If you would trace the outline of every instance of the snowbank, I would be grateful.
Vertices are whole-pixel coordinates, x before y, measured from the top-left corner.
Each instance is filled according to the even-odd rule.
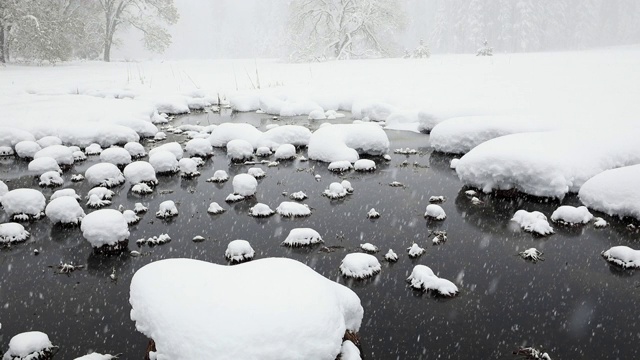
[[[367,154],[377,156],[387,154],[389,146],[389,140],[384,130],[378,126],[373,124],[340,124],[321,127],[312,134],[308,147],[308,155],[310,159],[327,162],[344,161],[354,162],[359,159],[359,154]]]
[[[381,271],[381,266],[377,258],[373,255],[362,253],[350,253],[345,256],[340,265],[340,270],[343,276],[359,279],[367,278],[373,276]]]
[[[610,215],[629,216],[640,218],[640,191],[637,190],[640,183],[640,165],[635,165],[605,171],[593,177],[585,182],[579,190],[579,197],[583,204],[592,209],[604,212]]]
[[[433,291],[442,296],[453,296],[457,295],[459,291],[456,285],[450,281],[436,276],[430,268],[424,265],[416,265],[407,280],[410,284],[410,286],[416,289],[421,289],[425,291]]]
[[[302,359],[335,360],[341,349],[342,339],[347,330],[355,332],[359,329],[364,312],[356,294],[347,288],[323,277],[302,263],[290,259],[268,258],[229,267],[190,259],[171,259],[158,261],[145,266],[136,272],[131,282],[130,301],[132,307],[131,316],[138,330],[156,342],[157,359],[217,359],[222,360],[241,359],[286,360]]]

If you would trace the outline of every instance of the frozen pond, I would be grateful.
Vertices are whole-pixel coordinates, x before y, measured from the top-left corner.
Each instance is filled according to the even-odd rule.
[[[116,188],[111,208],[132,209],[135,202],[142,202],[150,209],[138,224],[130,227],[129,250],[140,250],[142,257],[95,255],[78,228],[53,227],[47,218],[24,225],[33,236],[26,242],[0,251],[0,324],[0,344],[4,352],[12,335],[34,329],[45,332],[60,349],[55,358],[71,359],[93,350],[105,353],[122,353],[121,359],[142,359],[148,340],[136,330],[129,316],[129,282],[137,269],[155,260],[179,257],[193,258],[223,264],[226,246],[233,239],[247,239],[256,251],[256,258],[287,257],[306,263],[316,271],[353,289],[360,296],[365,312],[361,334],[365,359],[508,359],[520,345],[541,347],[555,359],[640,359],[640,314],[636,311],[640,293],[640,280],[635,272],[612,267],[600,257],[600,252],[618,244],[638,248],[638,231],[628,228],[629,221],[603,216],[611,225],[603,229],[554,225],[555,234],[541,239],[521,230],[510,219],[518,209],[537,210],[549,216],[561,203],[519,196],[478,195],[482,203],[474,206],[449,164],[452,156],[430,153],[428,135],[387,130],[392,149],[411,147],[419,152],[414,155],[391,154],[390,162],[376,157],[377,171],[369,173],[348,172],[342,176],[328,171],[326,162],[281,161],[277,168],[264,165],[230,165],[222,148],[200,170],[202,176],[185,180],[178,175],[157,177],[160,183],[150,196],[132,195],[129,182]],[[382,271],[371,279],[360,281],[343,279],[339,271],[340,260],[366,242],[379,246]],[[224,200],[232,191],[231,182],[215,184],[204,181],[216,170],[226,170],[230,176],[245,172],[251,167],[261,167],[267,175],[259,181],[257,198],[228,205]],[[444,299],[412,290],[405,281],[416,264],[428,265],[435,273],[456,283],[461,291],[456,298]],[[264,130],[267,124],[309,124],[308,119],[273,119],[265,114],[196,114],[176,119],[173,124],[215,124],[228,121],[248,122]],[[303,191],[310,197],[303,202],[312,207],[312,216],[288,220],[277,215],[267,218],[249,217],[249,208],[260,201],[274,209],[295,191]],[[39,188],[37,179],[25,175],[28,162],[3,157],[0,178],[11,188],[28,187],[41,189],[48,199],[54,190]],[[292,228],[311,227],[321,234],[330,252],[320,246],[304,249],[293,249],[279,246]],[[100,160],[93,156],[64,173],[65,185],[84,196],[91,187],[87,182],[73,183],[70,175],[82,172]],[[347,178],[356,192],[342,200],[331,200],[321,195],[331,182]],[[423,216],[431,196],[444,196],[445,221],[426,220]],[[164,200],[176,201],[179,216],[162,221],[153,215]],[[168,233],[172,242],[159,246],[138,248],[135,240]],[[516,255],[531,246],[543,251],[545,261],[530,263]],[[84,269],[65,275],[56,274],[50,266],[62,262],[86,265]],[[420,258],[410,259],[405,250],[415,241],[428,250]],[[432,231],[447,230],[448,241],[440,246],[431,246]],[[214,200],[228,210],[220,215],[209,215],[206,208]],[[390,264],[381,260],[390,247],[399,255],[399,262]],[[382,217],[370,221],[366,213],[374,207]],[[169,134],[167,141],[186,141],[185,136]],[[575,197],[566,197],[562,204],[581,205]],[[8,221],[6,214],[0,211],[0,224]],[[191,240],[199,235],[207,239],[196,243]],[[405,186],[388,186],[394,180]],[[156,144],[146,143],[147,151]]]

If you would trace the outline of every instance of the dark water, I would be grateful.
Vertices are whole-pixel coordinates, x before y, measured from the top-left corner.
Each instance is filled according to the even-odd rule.
[[[274,168],[262,167],[268,176],[260,180],[256,200],[227,205],[223,200],[232,190],[231,183],[215,184],[204,182],[217,169],[227,170],[231,176],[245,172],[250,166],[230,165],[221,149],[201,168],[202,176],[189,180],[174,176],[159,177],[160,183],[153,194],[141,197],[129,193],[129,183],[117,188],[112,207],[133,208],[134,202],[142,202],[150,208],[140,223],[131,227],[129,249],[138,249],[134,240],[167,232],[173,241],[160,247],[141,247],[142,257],[95,255],[78,228],[53,227],[47,219],[25,225],[32,234],[30,241],[0,251],[0,346],[6,351],[10,338],[21,331],[43,330],[60,349],[56,359],[71,359],[91,351],[121,353],[123,359],[142,359],[147,343],[129,318],[128,292],[130,279],[137,269],[155,260],[174,257],[193,258],[223,264],[226,244],[233,239],[248,239],[260,258],[278,256],[300,260],[327,277],[349,286],[360,296],[365,312],[361,334],[366,359],[510,359],[518,346],[533,345],[546,349],[554,359],[640,359],[640,279],[636,273],[609,266],[598,254],[612,245],[627,245],[638,249],[638,233],[626,229],[627,222],[604,216],[612,225],[602,230],[589,225],[577,228],[555,226],[556,234],[542,239],[520,231],[509,219],[517,209],[538,210],[548,215],[561,203],[521,197],[480,196],[485,204],[473,206],[449,164],[451,157],[430,152],[428,135],[390,131],[391,148],[408,147],[419,149],[420,155],[393,155],[390,163],[378,158],[378,171],[363,174],[352,172],[341,176],[328,172],[326,163],[287,161]],[[379,259],[391,247],[401,256],[396,264],[383,263],[382,273],[365,281],[343,280],[338,269],[341,259],[367,241],[380,247]],[[445,300],[411,290],[405,281],[415,264],[426,264],[442,277],[452,280],[462,289],[459,297]],[[282,192],[306,191],[314,214],[304,219],[286,219],[276,216],[258,220],[247,215],[249,207],[259,201],[274,208],[287,199]],[[288,249],[279,245],[292,228],[309,226],[320,232],[327,246],[342,246],[330,254],[318,249]],[[261,127],[272,122],[269,116],[252,114],[196,114],[174,122],[206,125],[228,121],[245,121]],[[37,187],[37,180],[24,175],[27,162],[4,158],[0,176],[11,187]],[[319,195],[330,183],[343,178],[350,180],[356,193],[342,201],[332,201]],[[422,218],[430,195],[444,195],[447,219],[439,223]],[[84,196],[90,187],[85,182],[72,183],[69,178],[99,161],[96,156],[64,173],[65,184]],[[154,217],[154,213],[162,200],[176,200],[180,214],[167,222]],[[532,246],[544,252],[545,261],[534,264],[523,260],[515,254]],[[66,275],[56,275],[50,267],[62,261],[86,265],[85,269]],[[447,230],[449,240],[442,246],[430,246],[431,231]],[[418,259],[409,259],[405,251],[415,240],[428,251]],[[209,215],[205,210],[215,200],[228,211],[218,216]],[[382,215],[378,220],[366,219],[366,212],[374,206]],[[392,180],[406,184],[406,188],[387,186]],[[197,234],[208,239],[200,244],[191,241]],[[578,205],[577,199],[568,196],[562,203]],[[5,213],[0,211],[0,222],[8,221]],[[170,135],[170,139],[185,140],[182,136]],[[42,189],[47,198],[54,191]],[[315,181],[314,174],[322,175],[321,181]],[[108,278],[115,271],[117,282]],[[294,120],[273,121],[288,124]]]

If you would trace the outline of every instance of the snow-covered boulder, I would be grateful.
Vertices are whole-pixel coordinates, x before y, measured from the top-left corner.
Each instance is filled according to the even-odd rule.
[[[83,209],[75,198],[68,196],[63,196],[53,200],[46,206],[45,213],[52,223],[60,223],[64,225],[78,225],[85,216]]]
[[[15,153],[12,147],[6,146],[0,146],[0,157],[6,157],[13,156]]]
[[[121,184],[125,182],[125,177],[115,164],[108,163],[99,163],[90,167],[86,170],[84,175],[86,179],[91,185],[96,186],[113,187]]]
[[[544,236],[545,235],[549,235],[554,233],[553,228],[549,224],[546,216],[540,212],[537,211],[529,212],[525,210],[518,210],[514,215],[511,220],[519,224],[521,228],[528,232]]]
[[[39,219],[44,215],[44,211],[46,204],[45,196],[38,190],[24,188],[20,188],[9,191],[0,198],[0,201],[4,210],[9,217],[15,220],[26,221],[33,219]]]
[[[126,220],[128,225],[130,225],[135,224],[141,220],[133,210],[126,210],[124,211],[123,212],[123,216],[124,216]]]
[[[309,228],[293,228],[289,233],[287,237],[283,242],[282,245],[293,247],[297,247],[313,245],[319,243],[323,242],[322,238],[318,232],[313,229]]]
[[[138,330],[155,341],[157,351],[153,354],[159,359],[237,359],[292,360],[304,359],[335,360],[341,350],[342,340],[346,331],[357,332],[364,314],[357,295],[349,289],[325,278],[300,262],[282,258],[268,258],[229,267],[190,259],[170,259],[158,261],[142,267],[133,277],[130,290],[131,316]],[[224,339],[224,341],[214,341],[210,339]]]
[[[199,138],[195,138],[188,141],[185,146],[185,150],[188,156],[194,156],[205,157],[203,158],[209,157],[213,155],[213,148],[211,144],[207,139]]]
[[[130,164],[132,159],[130,153],[126,149],[119,147],[112,147],[105,149],[101,152],[100,157],[101,162],[109,163],[113,164],[117,166],[124,166]]]
[[[299,191],[289,194],[289,198],[296,201],[302,201],[308,198],[308,197],[305,192],[300,191]]]
[[[391,249],[389,249],[387,253],[386,253],[384,257],[386,261],[390,262],[394,262],[398,261],[398,255]]]
[[[153,188],[152,188],[148,185],[145,183],[137,183],[131,187],[131,192],[132,192],[136,194],[144,195],[149,194],[153,192]]]
[[[256,194],[258,184],[256,179],[252,176],[248,174],[238,174],[233,178],[232,182],[234,194],[240,195],[244,197],[252,196]]]
[[[44,136],[36,141],[37,144],[42,148],[44,148],[55,145],[62,145],[62,141],[59,137],[53,136]]]
[[[222,170],[216,170],[211,178],[207,179],[207,182],[211,182],[218,183],[226,182],[229,178],[229,177],[226,171]]]
[[[57,162],[54,158],[48,157],[43,157],[36,159],[32,160],[28,165],[28,170],[35,175],[40,175],[45,173],[49,171],[54,171],[61,172],[61,169]]]
[[[20,141],[15,146],[15,151],[20,158],[27,159],[32,159],[36,153],[43,148],[37,143],[32,141]]]
[[[170,143],[164,144],[157,147],[149,151],[149,157],[153,156],[153,154],[164,151],[167,151],[171,153],[175,156],[176,160],[180,160],[183,156],[183,150],[180,144],[176,142],[172,142]]]
[[[208,139],[213,147],[226,147],[228,142],[232,140],[244,140],[251,144],[252,147],[257,147],[258,140],[262,137],[263,133],[250,124],[242,123],[223,123],[213,129],[209,138]]]
[[[344,189],[350,194],[354,192],[354,190],[351,184],[348,180],[344,180],[340,183]]]
[[[265,171],[261,168],[255,167],[251,168],[248,168],[247,173],[257,179],[260,179],[266,176],[266,175]]]
[[[54,192],[50,197],[50,201],[54,200],[61,197],[70,197],[77,200],[79,200],[82,198],[76,193],[75,189],[68,188],[66,189],[61,189]]]
[[[150,153],[149,162],[154,169],[156,173],[161,174],[175,173],[179,171],[179,163],[174,154],[168,151],[160,151],[153,154]]]
[[[124,149],[130,153],[131,159],[139,159],[147,155],[143,145],[137,142],[129,142],[124,145]]]
[[[154,167],[150,163],[143,161],[137,161],[131,163],[124,168],[123,173],[127,181],[132,184],[144,183],[148,185],[154,186],[158,184]]]
[[[446,214],[444,210],[441,206],[434,204],[430,204],[426,207],[426,211],[424,215],[425,217],[430,218],[436,220],[443,220],[446,218]]]
[[[365,252],[370,253],[375,253],[379,251],[379,248],[376,246],[370,243],[362,243],[364,244],[360,244],[360,248]]]
[[[233,263],[239,263],[251,260],[254,256],[255,252],[248,241],[238,239],[240,240],[234,240],[229,243],[225,252],[225,258],[229,261]]]
[[[102,147],[98,144],[96,143],[92,143],[86,147],[84,151],[85,151],[86,155],[98,155],[103,151]]]
[[[85,161],[87,158],[86,154],[83,152],[79,150],[75,151],[73,151],[72,156],[73,154],[74,162],[78,162]]]
[[[294,125],[283,125],[270,129],[262,134],[257,143],[257,147],[268,147],[271,149],[277,149],[280,145],[289,144],[296,146],[307,146],[312,134],[310,130],[304,126]]]
[[[275,159],[280,160],[290,160],[295,158],[296,156],[296,150],[293,144],[281,144],[276,150],[274,154]]]
[[[30,233],[20,224],[11,222],[7,223],[0,224],[0,245],[9,245],[15,243],[26,241],[30,237]]]
[[[588,210],[585,206],[576,207],[566,205],[558,207],[551,215],[551,220],[555,222],[567,225],[581,225],[590,222],[593,216]]]
[[[340,265],[340,270],[343,276],[359,279],[367,278],[373,276],[381,271],[381,266],[377,258],[373,255],[362,253],[350,253],[345,256]]]
[[[170,200],[168,200],[163,202],[159,204],[159,209],[156,213],[156,217],[163,218],[167,218],[175,216],[179,215],[178,214],[178,210],[174,202]]]
[[[616,215],[621,217],[630,216],[640,219],[640,191],[637,190],[640,183],[640,165],[634,165],[605,171],[591,178],[584,183],[579,191],[579,197],[583,204],[592,209],[606,213],[610,215]]]
[[[358,159],[354,164],[354,169],[357,171],[373,171],[376,169],[376,165],[374,161],[373,160],[365,159]]]
[[[126,241],[130,234],[127,222],[123,214],[116,210],[112,209],[100,209],[92,212],[85,216],[81,224],[81,230],[85,239],[91,244],[94,249],[103,250],[112,250],[116,251],[126,248],[127,244]]]
[[[624,268],[640,268],[640,250],[635,250],[626,246],[615,246],[603,252],[602,251],[602,256],[608,261],[612,263],[620,266]]]
[[[47,171],[40,176],[39,186],[46,187],[54,187],[61,186],[65,183],[61,176],[59,172],[55,171]]]
[[[253,156],[253,146],[248,141],[241,139],[235,139],[229,141],[226,146],[227,155],[232,161],[237,162],[242,162],[246,160],[250,160]]]
[[[99,199],[104,200],[110,200],[113,196],[115,193],[111,190],[104,187],[95,187],[90,190],[89,190],[87,194],[87,198],[88,198],[94,195],[98,197]]]
[[[217,202],[211,202],[207,210],[208,213],[215,215],[223,213],[226,210],[220,206]]]
[[[195,177],[200,175],[200,173],[197,169],[197,162],[190,158],[184,158],[179,160],[180,175],[186,178],[190,178]]]
[[[259,157],[267,157],[273,154],[270,148],[265,146],[261,146],[263,147],[258,147],[256,150],[255,155]]]
[[[328,170],[334,172],[345,172],[350,170],[353,169],[353,165],[348,161],[343,160],[341,161],[335,161],[330,163],[328,167]]]
[[[249,210],[249,214],[254,217],[268,217],[274,214],[276,212],[267,205],[262,203],[257,203],[257,204],[250,208]]]
[[[329,162],[346,160],[350,162],[354,162],[359,159],[359,154],[367,154],[377,156],[387,154],[389,146],[389,140],[384,130],[377,125],[365,124],[342,124],[321,127],[313,133],[309,141],[308,150],[308,155],[310,159]]]
[[[14,335],[9,342],[9,348],[5,353],[2,360],[31,360],[50,359],[55,354],[57,347],[53,345],[45,333],[37,331],[30,331]]]
[[[343,187],[341,183],[336,182],[332,182],[334,183],[331,183],[328,189],[324,190],[323,195],[331,199],[339,199],[343,198],[348,195],[348,194],[347,190]]]
[[[311,211],[308,205],[294,202],[288,202],[284,201],[276,209],[277,213],[284,217],[303,217],[311,215]]]
[[[34,154],[34,159],[46,157],[54,158],[59,166],[69,166],[74,164],[73,152],[67,147],[62,145],[53,145],[48,147],[43,148],[39,151]]]
[[[414,242],[411,247],[407,248],[408,253],[409,257],[414,258],[418,257],[425,253],[427,251]]]
[[[165,132],[159,131],[154,136],[153,140],[156,141],[161,141],[166,140],[167,136]]]
[[[148,208],[141,203],[135,203],[133,211],[135,212],[133,213],[139,214],[144,213],[148,211]]]
[[[436,276],[430,268],[424,265],[416,265],[407,280],[412,288],[417,289],[421,289],[424,291],[432,291],[440,295],[447,297],[456,296],[459,292],[458,287],[450,281]]]

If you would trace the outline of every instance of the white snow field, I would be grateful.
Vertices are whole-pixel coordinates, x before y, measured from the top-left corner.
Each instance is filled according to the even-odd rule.
[[[242,359],[285,360],[303,359],[334,360],[341,351],[342,339],[346,331],[358,332],[363,316],[363,309],[357,295],[349,289],[325,278],[300,262],[283,258],[266,258],[229,267],[190,259],[171,259],[154,262],[139,269],[132,279],[130,289],[131,317],[136,323],[136,329],[155,341],[157,359],[217,359],[221,360]]]
[[[341,262],[340,267],[341,274],[346,277],[350,277],[358,279],[364,279],[378,274],[381,270],[381,266],[377,258],[372,255],[364,253],[350,253],[345,256]]]
[[[578,195],[583,204],[592,209],[604,212],[610,215],[617,215],[621,217],[630,216],[640,219],[640,165],[634,165],[605,171],[593,177],[585,182],[580,189]]]
[[[118,211],[113,209],[100,209],[92,212],[85,216],[81,224],[81,230],[85,239],[91,244],[94,249],[98,249],[104,246],[116,247],[127,239],[130,234],[127,221],[124,215]]]
[[[33,359],[48,358],[53,355],[54,346],[45,333],[38,331],[30,331],[14,335],[9,342],[9,349],[4,353],[3,360],[24,359]]]
[[[26,221],[32,219],[40,219],[44,214],[46,203],[44,195],[38,190],[23,188],[22,188],[9,191],[0,198],[0,203],[9,217],[15,220]]]

